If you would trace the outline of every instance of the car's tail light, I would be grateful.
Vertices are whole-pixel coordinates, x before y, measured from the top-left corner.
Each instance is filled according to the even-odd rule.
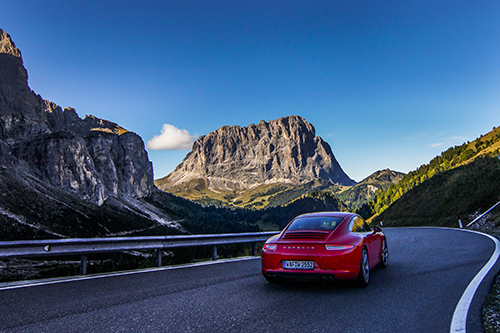
[[[326,250],[331,251],[348,250],[349,250],[355,247],[351,245],[338,245],[328,244],[326,245],[325,246]]]
[[[263,249],[270,251],[275,251],[277,247],[277,245],[275,244],[264,244]]]

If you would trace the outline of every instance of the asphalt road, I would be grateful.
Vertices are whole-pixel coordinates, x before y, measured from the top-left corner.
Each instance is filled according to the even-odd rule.
[[[416,228],[384,229],[388,239],[390,254],[389,268],[372,271],[370,286],[363,290],[348,284],[290,283],[279,285],[268,284],[260,274],[260,259],[221,263],[202,266],[10,289],[0,289],[0,332],[449,332],[454,310],[467,285],[490,258],[495,246],[491,240],[481,235],[446,229]],[[467,332],[481,332],[480,308],[491,283],[493,271],[478,290],[467,319]]]

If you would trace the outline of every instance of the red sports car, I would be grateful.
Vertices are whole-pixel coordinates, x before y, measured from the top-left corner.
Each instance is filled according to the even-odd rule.
[[[379,226],[375,226],[372,231],[362,218],[354,213],[336,212],[319,212],[300,215],[292,220],[281,233],[269,238],[264,245],[262,251],[262,274],[270,282],[276,282],[287,279],[316,279],[325,281],[334,280],[356,280],[358,285],[364,287],[368,285],[370,278],[370,270],[377,266],[385,268],[388,264],[389,255],[386,237]]]

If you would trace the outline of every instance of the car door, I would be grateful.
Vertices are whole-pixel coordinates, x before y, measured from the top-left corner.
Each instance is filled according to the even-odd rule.
[[[370,232],[371,241],[370,242],[372,250],[372,257],[371,262],[373,261],[374,266],[378,264],[382,259],[382,255],[383,237],[382,233],[374,230]]]

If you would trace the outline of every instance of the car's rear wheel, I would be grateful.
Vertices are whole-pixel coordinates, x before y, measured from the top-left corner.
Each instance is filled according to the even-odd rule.
[[[368,285],[370,278],[370,270],[368,253],[366,249],[367,248],[363,248],[361,256],[360,269],[357,281],[357,285],[360,287],[365,287]]]
[[[386,239],[383,240],[382,251],[382,260],[380,264],[381,269],[382,268],[386,268],[388,266],[389,260],[389,252]]]

